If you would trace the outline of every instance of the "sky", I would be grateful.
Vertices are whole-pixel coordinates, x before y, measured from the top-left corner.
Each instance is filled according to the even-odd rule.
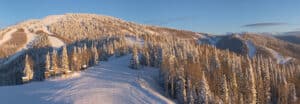
[[[144,24],[160,26],[193,31],[198,32],[202,32],[214,34],[224,34],[232,32],[275,32],[300,31],[300,0],[0,0],[0,27],[3,28],[30,19],[39,19],[50,15],[70,13],[89,13],[113,16],[129,21]]]

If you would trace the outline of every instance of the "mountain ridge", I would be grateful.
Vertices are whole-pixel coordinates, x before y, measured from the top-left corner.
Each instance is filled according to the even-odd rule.
[[[251,33],[239,33],[241,36],[241,38],[231,38],[236,40],[242,42],[238,44],[244,44],[244,46],[231,46],[238,43],[234,42],[233,41],[232,45],[227,44],[232,40],[224,40],[225,38],[229,39],[232,35],[224,35],[220,36],[212,35],[207,35],[207,33],[202,33],[183,30],[178,30],[170,28],[155,26],[134,23],[125,21],[121,19],[110,16],[94,14],[83,14],[71,13],[67,13],[62,15],[53,15],[47,16],[41,19],[34,19],[22,22],[16,25],[10,26],[0,31],[0,41],[2,36],[5,31],[11,32],[8,30],[22,28],[31,32],[38,35],[43,34],[48,35],[53,45],[57,41],[61,44],[56,46],[56,49],[64,45],[62,44],[68,44],[80,40],[88,38],[93,39],[98,38],[102,36],[113,35],[117,34],[122,35],[138,37],[142,37],[146,34],[155,35],[169,35],[174,36],[180,39],[185,39],[193,41],[202,41],[202,43],[212,42],[213,37],[222,37],[217,40],[221,40],[221,44],[214,43],[218,48],[223,49],[228,49],[239,54],[247,54],[249,49],[244,49],[246,45],[246,41],[250,40],[256,43],[254,37],[248,38],[250,37],[246,35],[256,35],[255,37],[271,40],[267,38],[271,35],[265,36],[261,34]],[[263,47],[261,39],[256,46]],[[285,51],[285,55],[292,56],[290,51],[287,55]],[[264,52],[261,53],[267,53],[263,48]],[[49,42],[45,44],[48,44],[52,45]],[[280,43],[286,43],[287,41]],[[296,46],[295,44],[291,46]],[[284,53],[278,52],[282,54]]]

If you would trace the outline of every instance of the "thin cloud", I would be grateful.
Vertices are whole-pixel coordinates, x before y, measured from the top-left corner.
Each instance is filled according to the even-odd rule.
[[[241,26],[244,27],[254,27],[252,28],[261,27],[266,27],[277,26],[288,25],[288,23],[272,22],[266,22],[264,23],[260,23],[248,24]]]
[[[295,31],[300,31],[300,28],[296,28]]]

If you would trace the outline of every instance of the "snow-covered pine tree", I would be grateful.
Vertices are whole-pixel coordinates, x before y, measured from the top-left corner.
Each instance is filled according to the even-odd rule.
[[[130,61],[130,68],[135,69],[139,69],[140,65],[139,67],[139,58],[138,54],[139,56],[137,48],[135,45],[132,50],[132,59]]]
[[[100,59],[104,59],[102,60],[107,61],[109,56],[107,53],[107,45],[104,43],[101,48],[101,52],[102,52],[100,57],[102,58]]]
[[[179,68],[177,76],[178,78],[176,82],[176,86],[175,90],[176,94],[176,98],[178,99],[179,103],[186,104],[187,102],[186,86],[186,82],[184,74],[184,70],[183,68]]]
[[[141,65],[150,66],[150,57],[147,49],[145,47],[142,51],[141,64]]]
[[[270,84],[271,84],[270,79],[270,74],[268,64],[267,66],[265,62],[262,62],[261,67],[262,67],[261,72],[262,76],[261,74],[263,87],[263,95],[264,99],[262,100],[265,100],[260,103],[268,104],[271,103],[271,91],[270,93],[271,89]],[[260,57],[260,60],[263,61],[262,57]]]
[[[254,71],[250,60],[249,57],[246,57],[246,61],[247,63],[245,64],[249,64],[246,67],[246,73],[248,84],[247,82],[246,89],[247,95],[245,101],[245,103],[250,104],[256,104],[257,100],[256,102],[257,99],[256,96],[257,98],[256,94],[257,94],[255,86],[255,83],[256,85],[255,80]]]
[[[186,87],[187,101],[188,104],[194,104],[195,101],[194,96],[194,88],[192,86],[191,80],[189,76],[186,76],[186,84],[187,82]]]
[[[242,93],[239,94],[239,99],[238,104],[244,104],[245,102],[244,101],[244,97]]]
[[[99,59],[98,48],[97,50],[96,46],[93,46],[92,50],[93,54],[93,64],[98,64]]]
[[[23,78],[22,76],[23,82],[27,82],[33,79],[34,72],[30,64],[29,60],[29,56],[27,54],[25,57],[25,66],[23,72]]]
[[[77,46],[73,47],[73,49],[71,57],[71,61],[70,66],[71,66],[70,70],[75,71],[79,71],[80,70],[79,66],[80,66],[78,62],[79,60],[78,56],[77,47],[75,47]]]
[[[232,99],[228,102],[231,103],[238,103],[238,98],[239,94],[238,96],[239,91],[238,93],[238,88],[236,76],[236,72],[233,72],[232,77],[231,87],[231,91],[229,95],[230,95],[230,99]]]
[[[199,86],[199,92],[198,92],[199,94],[197,99],[196,104],[209,104],[210,100],[210,95],[211,97],[210,90],[210,89],[207,81],[205,75],[204,71],[202,74],[201,80]]]
[[[150,56],[148,52],[145,52],[145,58],[147,67],[148,66],[150,66]]]
[[[45,78],[47,78],[51,76],[51,64],[50,60],[51,62],[50,57],[49,51],[46,55],[45,66],[45,76],[44,74]]]
[[[227,79],[225,75],[223,75],[222,80],[222,84],[221,91],[220,95],[221,93],[220,97],[224,103],[224,104],[228,104],[229,102],[229,92],[227,91],[229,91],[226,79]]]
[[[297,95],[296,90],[296,88],[294,84],[292,82],[290,85],[289,83],[289,87],[288,100],[288,104],[296,104],[297,98],[298,100],[296,93]]]
[[[64,46],[62,51],[61,60],[62,70],[64,74],[67,74],[71,72],[69,66],[69,60],[68,55],[67,48],[68,47]]]
[[[55,50],[53,50],[52,55],[52,59],[51,57],[52,61],[51,64],[51,68],[53,71],[55,76],[59,74],[60,72],[60,70],[58,68],[58,58],[57,51]]]
[[[89,58],[88,49],[86,44],[84,44],[82,50],[81,48],[82,52],[81,50],[82,54],[82,58],[83,66],[87,66],[89,62]]]

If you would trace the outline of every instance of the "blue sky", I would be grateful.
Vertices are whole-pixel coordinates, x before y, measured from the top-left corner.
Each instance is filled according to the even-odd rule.
[[[32,19],[42,18],[48,15],[71,13],[90,13],[114,16],[125,20],[145,24],[155,25],[188,30],[199,32],[204,32],[216,34],[223,34],[229,32],[243,32],[247,31],[252,32],[283,32],[300,30],[300,0],[0,0],[0,27],[12,25],[25,20]]]

